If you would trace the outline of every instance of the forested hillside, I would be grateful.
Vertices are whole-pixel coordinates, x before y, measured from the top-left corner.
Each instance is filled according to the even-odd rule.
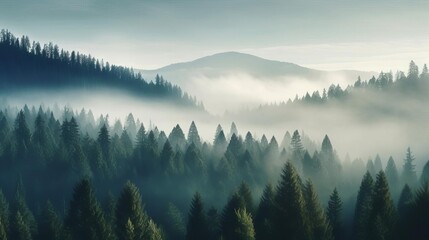
[[[286,133],[281,141],[264,135],[258,140],[249,132],[242,136],[234,122],[227,133],[220,125],[216,129],[213,142],[201,140],[196,124],[192,122],[186,135],[179,124],[167,133],[153,126],[147,128],[130,114],[124,123],[117,121],[111,124],[103,115],[96,121],[91,111],[76,112],[67,108],[61,112],[26,106],[21,110],[5,106],[0,114],[0,185],[2,189],[0,196],[0,239],[221,239],[338,239],[427,239],[429,235],[427,224],[429,220],[429,162],[422,170],[422,174],[417,175],[414,163],[415,159],[410,148],[404,151],[404,159],[383,159],[378,155],[371,159],[339,159],[329,137],[325,136],[320,146],[300,132]]]
[[[103,60],[97,59],[93,56],[84,54],[74,51],[69,52],[52,43],[42,45],[38,42],[31,42],[28,36],[16,37],[8,31],[3,29],[0,35],[0,91],[4,94],[10,93],[17,90],[25,91],[38,90],[80,90],[87,94],[94,93],[94,90],[120,90],[131,96],[142,97],[148,99],[153,99],[159,102],[169,102],[177,105],[188,106],[203,108],[200,102],[198,104],[195,98],[182,91],[180,87],[172,84],[164,80],[162,76],[156,76],[155,81],[146,82],[141,75],[134,73],[133,69],[109,64]]]

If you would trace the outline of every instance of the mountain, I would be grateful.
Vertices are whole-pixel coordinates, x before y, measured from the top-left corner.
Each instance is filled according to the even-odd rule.
[[[158,74],[181,86],[184,90],[195,94],[198,99],[202,100],[209,111],[220,113],[256,106],[265,103],[286,101],[290,98],[294,98],[296,94],[302,95],[309,91],[326,89],[332,84],[339,84],[344,87],[355,82],[359,76],[365,80],[371,78],[376,72],[369,72],[348,70],[338,71],[324,71],[307,68],[291,63],[270,60],[247,54],[235,52],[225,52],[197,59],[193,61],[173,64],[154,70],[140,70],[144,78],[151,79]]]
[[[102,91],[109,97],[120,94],[125,97],[133,97],[137,99],[149,99],[170,104],[200,108],[194,98],[183,92],[181,88],[166,81],[147,82],[130,68],[119,66],[111,65],[90,55],[85,55],[75,51],[64,50],[51,43],[42,45],[37,42],[30,43],[30,39],[26,35],[19,39],[7,30],[2,30],[0,36],[0,96],[14,95],[15,92],[24,92],[26,96],[31,92],[41,92],[47,95],[53,93],[73,91],[80,96],[89,96]]]
[[[177,82],[188,78],[189,76],[197,74],[203,74],[209,77],[214,78],[227,74],[240,73],[244,73],[259,78],[283,79],[289,77],[298,77],[308,79],[314,81],[319,81],[324,80],[335,75],[340,75],[350,83],[354,82],[359,75],[364,79],[369,78],[378,73],[352,70],[328,71],[324,71],[308,68],[292,63],[270,60],[248,54],[236,52],[224,52],[200,58],[193,61],[173,64],[154,70],[141,70],[142,76],[153,78],[156,74],[160,74]]]

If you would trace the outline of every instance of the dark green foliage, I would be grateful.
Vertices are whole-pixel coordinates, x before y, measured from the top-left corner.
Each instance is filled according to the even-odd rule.
[[[220,231],[220,216],[216,208],[213,207],[209,209],[207,213],[207,220],[209,232],[209,240],[218,240],[220,236],[221,232]]]
[[[252,213],[254,210],[253,200],[251,191],[249,185],[244,182],[242,182],[239,187],[238,189],[238,193],[243,200],[245,204],[245,207],[248,213]]]
[[[236,239],[237,236],[235,230],[237,227],[237,220],[236,211],[240,209],[244,209],[246,208],[246,204],[244,200],[238,193],[234,193],[231,197],[228,202],[224,208],[222,213],[221,226],[221,230],[222,238],[226,240],[231,240]]]
[[[74,239],[90,240],[103,239],[113,239],[113,235],[105,220],[100,206],[95,197],[95,195],[90,182],[86,179],[79,182],[75,187],[66,218],[65,223],[66,228]]]
[[[394,227],[396,223],[397,219],[396,210],[394,206],[393,202],[391,198],[389,188],[386,177],[383,171],[380,171],[377,175],[376,181],[374,185],[373,192],[372,203],[370,217],[368,224],[369,230],[369,239],[392,239],[394,236]]]
[[[193,240],[208,239],[209,235],[207,221],[204,211],[204,209],[200,194],[199,193],[195,193],[193,198],[191,204],[189,212],[188,219],[186,238],[188,240]]]
[[[356,205],[355,210],[353,228],[354,236],[356,240],[365,240],[369,238],[368,228],[371,210],[372,205],[373,187],[373,179],[368,171],[364,176],[361,183],[357,197]]]
[[[28,153],[30,145],[30,140],[31,134],[26,121],[25,116],[23,111],[21,110],[18,114],[15,121],[14,131],[16,140],[16,146],[17,158],[21,160],[24,160],[28,155]]]
[[[275,194],[274,187],[269,183],[265,188],[263,193],[256,213],[255,220],[256,239],[260,240],[267,239],[272,239],[273,237],[272,233],[273,229],[273,224],[275,213],[275,205],[274,207],[275,199]]]
[[[429,184],[426,183],[417,191],[413,200],[410,204],[409,209],[409,213],[405,216],[404,225],[405,225],[404,230],[404,234],[408,239],[419,240],[429,239],[429,230],[428,226],[429,220]]]
[[[408,148],[406,154],[406,156],[404,160],[403,170],[402,177],[403,183],[407,184],[412,187],[416,186],[417,182],[417,176],[415,171],[415,167],[414,163],[413,163],[415,159],[410,149],[411,148]]]
[[[406,184],[402,189],[400,197],[398,201],[398,207],[397,207],[400,217],[402,217],[406,215],[408,211],[409,206],[412,201],[413,197],[413,194],[411,188]]]
[[[17,212],[12,215],[11,224],[10,235],[10,239],[19,240],[32,240],[33,238],[29,227],[24,218],[18,210]]]
[[[51,203],[49,202],[48,202],[43,210],[41,215],[38,221],[38,239],[41,239],[62,240],[66,238],[63,228],[63,225],[61,220],[57,215]]]
[[[127,239],[127,236],[129,229],[132,225],[133,233],[136,239],[147,239],[149,236],[149,218],[144,211],[142,203],[141,196],[136,186],[129,182],[127,182],[117,202],[116,209],[116,230],[117,236],[119,240]],[[128,223],[130,221],[131,225],[130,227]]]
[[[246,211],[246,209],[240,209],[236,210],[237,225],[235,229],[235,238],[233,239],[240,240],[254,240],[255,238],[255,232],[254,228],[251,214]]]
[[[179,240],[185,238],[186,230],[185,224],[182,213],[181,212],[174,204],[170,203],[169,203],[167,207],[167,211],[166,216],[167,222],[164,226],[165,230],[168,234],[168,239],[175,239]]]
[[[304,198],[307,217],[307,222],[310,228],[311,235],[310,239],[319,240],[333,240],[332,232],[332,228],[329,222],[319,201],[318,197],[310,180],[305,183],[303,194]]]
[[[189,144],[193,143],[198,146],[201,146],[202,142],[201,144],[200,136],[199,136],[197,128],[194,122],[195,121],[192,121],[188,132],[188,142]]]
[[[332,232],[335,240],[336,239],[342,239],[344,235],[343,228],[342,218],[343,204],[336,188],[335,187],[329,199],[327,211],[327,216],[331,226],[332,226]]]
[[[0,238],[1,240],[2,231],[5,231],[6,235],[7,234],[9,227],[9,214],[10,216],[9,208],[9,204],[5,198],[2,190],[0,190]],[[2,227],[3,229],[3,230],[1,229]]]
[[[305,204],[301,189],[301,184],[295,169],[290,162],[287,162],[282,172],[280,181],[277,187],[277,194],[275,198],[275,222],[273,226],[273,232],[275,236],[273,239],[281,239],[288,235],[292,239],[302,240],[309,239],[311,235],[310,228],[306,217]]]
[[[429,181],[429,161],[427,161],[423,168],[422,175],[421,173],[420,181],[421,185],[423,185]]]
[[[389,157],[385,171],[386,176],[390,186],[396,187],[399,182],[399,175],[395,162],[392,157]]]

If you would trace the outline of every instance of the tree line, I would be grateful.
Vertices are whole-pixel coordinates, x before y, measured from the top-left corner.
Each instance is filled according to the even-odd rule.
[[[180,105],[204,108],[201,102],[197,102],[196,98],[183,91],[179,86],[174,85],[167,81],[161,76],[157,75],[154,80],[149,82],[145,81],[140,73],[135,73],[133,69],[120,66],[112,65],[102,59],[97,59],[89,54],[87,55],[74,51],[69,52],[52,43],[42,45],[38,42],[31,42],[28,36],[16,37],[7,30],[3,29],[0,33],[0,85],[9,91],[16,89],[69,89],[88,90],[109,88],[126,91],[128,93],[140,97],[146,97],[155,98],[160,101],[170,101]]]
[[[297,131],[287,132],[279,144],[274,136],[269,139],[264,135],[258,140],[248,131],[243,138],[234,122],[227,133],[218,125],[212,142],[205,141],[200,137],[196,123],[192,121],[186,136],[180,125],[176,125],[168,134],[154,126],[146,127],[130,113],[123,124],[119,119],[110,125],[107,115],[95,120],[91,111],[76,112],[69,108],[59,113],[49,109],[24,106],[22,110],[5,106],[0,113],[0,185],[2,189],[0,196],[0,239],[221,239],[407,239],[427,239],[429,191],[427,182],[429,178],[429,163],[425,165],[420,176],[416,175],[415,158],[410,148],[406,150],[402,169],[398,168],[395,160],[390,156],[385,167],[379,155],[372,159],[340,159],[327,135],[319,146],[304,134]]]

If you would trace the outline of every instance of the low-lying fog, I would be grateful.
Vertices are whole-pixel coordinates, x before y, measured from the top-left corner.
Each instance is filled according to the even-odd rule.
[[[27,92],[15,93],[2,97],[7,104],[21,108],[26,104],[30,106],[42,106],[53,109],[55,104],[62,108],[67,105],[76,112],[80,112],[82,108],[92,111],[97,120],[101,114],[108,114],[111,127],[118,118],[124,123],[126,117],[130,112],[143,123],[149,129],[156,126],[168,134],[176,124],[180,125],[186,135],[191,121],[195,121],[202,139],[212,143],[217,125],[221,124],[225,132],[229,133],[232,121],[236,123],[240,135],[244,137],[248,130],[259,140],[264,133],[269,141],[274,135],[280,145],[286,131],[292,132],[297,129],[319,145],[326,133],[329,137],[342,160],[348,152],[352,160],[359,157],[365,161],[379,153],[384,163],[391,154],[400,166],[406,149],[409,145],[416,157],[417,169],[421,169],[422,164],[428,160],[429,152],[428,148],[429,130],[427,126],[429,117],[429,110],[425,101],[417,99],[411,100],[405,100],[398,97],[381,97],[365,95],[365,101],[354,100],[345,104],[332,104],[324,106],[297,106],[284,109],[276,108],[257,111],[244,111],[223,115],[212,115],[206,112],[187,109],[156,101],[137,99],[127,96],[120,92],[109,91],[85,93],[73,91],[65,92]],[[219,105],[229,104],[223,101],[219,101]]]

